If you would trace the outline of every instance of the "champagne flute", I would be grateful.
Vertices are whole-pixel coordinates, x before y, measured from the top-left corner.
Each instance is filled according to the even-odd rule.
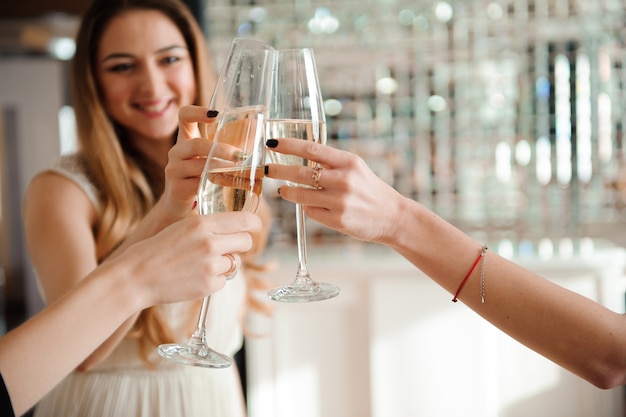
[[[268,120],[266,124],[266,135],[268,139],[294,138],[326,144],[326,125],[324,109],[317,74],[313,50],[309,48],[280,50],[274,52],[275,58],[272,81],[272,88]],[[300,204],[296,204],[296,216],[298,264],[295,280],[290,284],[270,290],[268,294],[272,300],[286,302],[304,302],[325,300],[337,296],[340,288],[330,284],[315,282],[308,271],[306,241],[305,216],[303,208]],[[316,163],[302,158],[269,151],[271,161],[275,163],[309,166],[314,169],[318,168]]]
[[[198,208],[201,215],[235,211],[248,211],[255,212],[260,202],[265,161],[264,126],[267,112],[268,84],[271,70],[273,48],[261,42],[249,39],[237,38],[233,41],[213,94],[210,107],[220,111],[212,147],[207,157],[198,189]],[[212,368],[225,368],[232,364],[231,358],[210,348],[206,339],[206,323],[210,300],[208,296],[203,299],[196,330],[187,342],[179,344],[163,344],[158,347],[158,353],[164,357],[188,365]],[[236,263],[234,269],[228,279],[236,275]]]

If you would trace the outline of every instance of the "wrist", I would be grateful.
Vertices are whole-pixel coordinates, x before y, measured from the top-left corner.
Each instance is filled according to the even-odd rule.
[[[138,245],[133,245],[112,261],[112,274],[115,278],[111,280],[115,286],[115,297],[119,298],[120,304],[119,308],[125,310],[126,314],[131,315],[153,304],[150,291],[152,287],[145,284],[145,275],[143,265],[147,259],[145,255],[137,251]]]
[[[185,217],[174,214],[181,211],[173,207],[171,203],[168,203],[167,199],[162,197],[157,202],[148,215],[152,217],[151,224],[153,229],[151,235],[154,235],[170,225],[175,223]]]
[[[385,218],[387,222],[387,226],[379,242],[377,242],[398,250],[414,246],[415,239],[419,238],[423,214],[422,215],[423,208],[419,203],[405,196],[399,195],[399,199],[388,206],[393,207],[393,211],[386,213]]]

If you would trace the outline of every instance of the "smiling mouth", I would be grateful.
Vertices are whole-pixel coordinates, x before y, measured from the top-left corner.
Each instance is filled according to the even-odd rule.
[[[169,100],[162,103],[156,104],[147,105],[135,104],[134,107],[139,110],[146,113],[153,114],[157,114],[162,113],[169,107],[172,102],[173,101]]]

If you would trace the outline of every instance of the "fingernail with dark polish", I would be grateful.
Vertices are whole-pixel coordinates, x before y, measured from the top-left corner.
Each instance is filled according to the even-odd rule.
[[[198,202],[197,204],[197,200],[196,199],[193,203],[192,208],[193,211],[197,206]]]
[[[281,190],[280,186],[277,190],[277,194],[280,195],[281,194]]]
[[[277,146],[278,144],[278,140],[276,139],[270,139],[266,141],[266,146],[272,148],[278,147]]]
[[[268,175],[269,169],[270,168],[266,165],[265,167],[264,165],[264,174],[267,175]]]
[[[209,118],[213,118],[215,117],[220,113],[216,110],[211,110],[207,111],[207,117]]]

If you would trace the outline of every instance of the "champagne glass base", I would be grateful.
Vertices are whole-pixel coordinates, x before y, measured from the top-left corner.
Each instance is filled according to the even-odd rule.
[[[340,287],[330,284],[313,282],[306,285],[296,285],[292,284],[276,288],[269,291],[268,294],[269,298],[275,301],[291,303],[305,302],[320,301],[332,298],[338,295],[340,291]]]
[[[225,368],[231,366],[233,360],[227,356],[217,352],[206,346],[201,346],[186,344],[162,344],[157,348],[158,353],[163,357],[182,364],[200,367],[211,368]]]

